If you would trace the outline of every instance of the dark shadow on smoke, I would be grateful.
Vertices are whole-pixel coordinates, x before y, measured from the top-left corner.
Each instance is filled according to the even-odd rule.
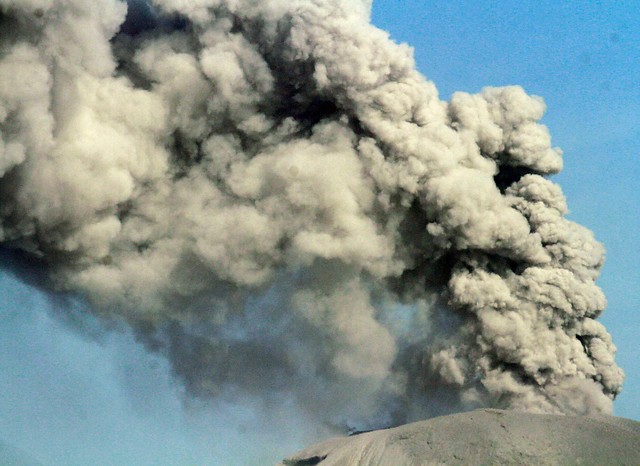
[[[499,189],[502,194],[504,194],[507,188],[513,184],[521,179],[525,175],[533,173],[533,171],[524,167],[504,165],[500,165],[499,171],[494,177],[494,181],[496,185]]]
[[[149,3],[144,0],[129,0],[127,3],[127,13],[125,21],[121,26],[120,31],[121,33],[134,36],[144,31],[151,30],[157,27],[160,21],[157,14]]]
[[[136,49],[135,42],[148,37],[154,37],[173,32],[186,31],[190,26],[188,19],[180,15],[161,15],[148,0],[127,0],[127,15],[118,32],[110,41],[117,64],[117,73],[130,79],[135,87],[147,90],[151,88],[151,84],[143,74],[137,68],[133,60],[133,55]]]
[[[48,265],[45,261],[23,251],[19,249],[13,249],[0,244],[0,269],[28,285],[34,288],[41,289],[51,288],[51,284],[48,275],[49,269]]]
[[[50,316],[67,328],[88,341],[99,341],[103,338],[110,323],[98,318],[86,310],[90,308],[81,296],[74,293],[63,291],[56,291],[49,277],[50,267],[46,262],[24,251],[0,245],[0,271],[9,275],[43,294],[47,299],[50,305],[48,310]]]
[[[187,29],[189,26],[189,22],[185,17],[178,15],[160,15],[150,3],[146,0],[127,0],[127,14],[124,23],[121,25],[119,33],[134,37],[148,31],[159,30],[166,32],[171,31],[178,31]]]

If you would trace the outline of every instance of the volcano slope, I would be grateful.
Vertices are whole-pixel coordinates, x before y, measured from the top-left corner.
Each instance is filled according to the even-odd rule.
[[[434,418],[389,429],[373,431],[342,438],[335,438],[305,449],[283,461],[279,466],[401,466],[454,464],[549,465],[635,465],[640,464],[640,422],[606,415],[582,416],[539,414],[491,409],[483,409],[470,412]]]

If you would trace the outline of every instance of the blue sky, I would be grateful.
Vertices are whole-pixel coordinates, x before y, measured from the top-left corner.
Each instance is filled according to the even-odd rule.
[[[615,414],[640,420],[640,324],[635,314],[640,305],[640,249],[635,242],[640,230],[640,86],[640,11],[637,1],[561,2],[543,1],[499,2],[374,0],[373,23],[391,32],[392,38],[413,45],[419,69],[437,85],[443,98],[458,90],[476,92],[486,85],[520,84],[530,93],[543,96],[549,108],[544,121],[550,128],[554,143],[565,150],[565,171],[555,178],[567,194],[572,219],[591,228],[608,249],[607,262],[600,281],[610,303],[602,319],[619,347],[618,362],[627,372],[627,383],[615,406]],[[226,464],[255,465],[272,463],[282,455],[303,446],[309,433],[292,425],[290,444],[281,446],[275,433],[253,421],[250,407],[241,410],[222,404],[208,408],[200,405],[184,406],[163,360],[145,353],[129,335],[113,334],[94,339],[80,336],[56,316],[54,305],[44,296],[4,274],[0,279],[0,438],[49,465],[114,464]]]

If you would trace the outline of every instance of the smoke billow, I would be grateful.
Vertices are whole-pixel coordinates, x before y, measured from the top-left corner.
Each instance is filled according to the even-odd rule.
[[[367,0],[163,0],[122,2],[118,0],[0,0],[0,240],[23,261],[35,261],[45,287],[78,293],[104,321],[127,322],[147,349],[167,355],[175,374],[195,397],[240,396],[291,400],[324,422],[400,422],[445,411],[481,406],[570,413],[609,412],[624,377],[614,361],[615,346],[605,328],[595,320],[607,304],[595,281],[603,261],[603,250],[590,231],[566,219],[567,208],[560,188],[546,178],[562,169],[561,151],[551,146],[547,129],[538,122],[546,108],[541,98],[529,96],[519,87],[486,88],[479,94],[455,93],[449,103],[439,99],[435,86],[416,71],[410,47],[393,43],[386,33],[370,25]]]

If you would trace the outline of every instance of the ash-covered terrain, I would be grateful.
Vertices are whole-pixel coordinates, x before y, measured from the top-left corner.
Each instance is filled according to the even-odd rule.
[[[606,415],[590,416],[552,415],[490,409],[483,409],[470,412],[434,418],[389,429],[367,432],[347,437],[332,439],[306,449],[284,460],[281,466],[401,466],[456,465],[622,465],[640,465],[640,422]]]

